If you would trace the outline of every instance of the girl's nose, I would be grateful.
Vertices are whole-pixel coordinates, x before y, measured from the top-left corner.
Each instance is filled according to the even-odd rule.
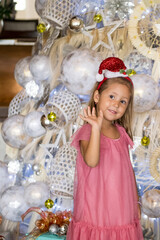
[[[117,101],[115,100],[113,104],[114,106],[118,108],[119,106],[119,101]]]

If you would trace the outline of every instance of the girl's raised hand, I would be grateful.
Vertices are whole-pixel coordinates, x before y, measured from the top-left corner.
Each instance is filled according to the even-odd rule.
[[[85,121],[92,125],[92,127],[98,127],[99,130],[101,130],[103,118],[103,112],[100,110],[98,114],[98,118],[96,115],[96,111],[94,106],[91,113],[91,110],[89,106],[88,107],[88,108],[83,110],[84,115],[81,115],[80,113],[80,118]]]

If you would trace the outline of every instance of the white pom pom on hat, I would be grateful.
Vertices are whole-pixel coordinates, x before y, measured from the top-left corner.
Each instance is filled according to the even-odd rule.
[[[103,80],[104,76],[104,74],[100,74],[98,73],[97,72],[96,77],[97,82],[101,82]]]

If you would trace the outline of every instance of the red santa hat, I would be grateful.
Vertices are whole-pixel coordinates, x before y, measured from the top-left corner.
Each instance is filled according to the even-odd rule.
[[[133,84],[133,83],[130,77],[131,76],[137,73],[135,71],[131,69],[127,69],[123,61],[120,59],[116,57],[110,57],[102,61],[99,67],[99,70],[97,76],[96,74],[96,79],[99,83],[97,90],[100,88],[104,81],[105,81],[109,78],[122,77],[124,77]]]
[[[123,78],[125,73],[126,67],[123,61],[120,59],[116,57],[110,57],[102,61],[99,67],[99,70],[97,75],[96,78],[97,81],[100,82],[105,78],[103,77],[110,78],[118,77],[123,76]]]

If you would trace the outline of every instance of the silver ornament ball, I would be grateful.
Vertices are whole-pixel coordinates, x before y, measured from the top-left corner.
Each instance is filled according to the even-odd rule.
[[[49,231],[51,234],[57,234],[59,230],[59,228],[57,224],[52,224],[51,226],[50,224]]]
[[[54,126],[44,114],[41,118],[41,125],[45,128],[50,130],[54,128]]]
[[[68,229],[68,225],[67,224],[63,224],[63,225],[59,227],[59,234],[64,235],[66,234]]]
[[[34,172],[35,170],[36,172],[40,170],[40,164],[33,164],[32,168]]]

